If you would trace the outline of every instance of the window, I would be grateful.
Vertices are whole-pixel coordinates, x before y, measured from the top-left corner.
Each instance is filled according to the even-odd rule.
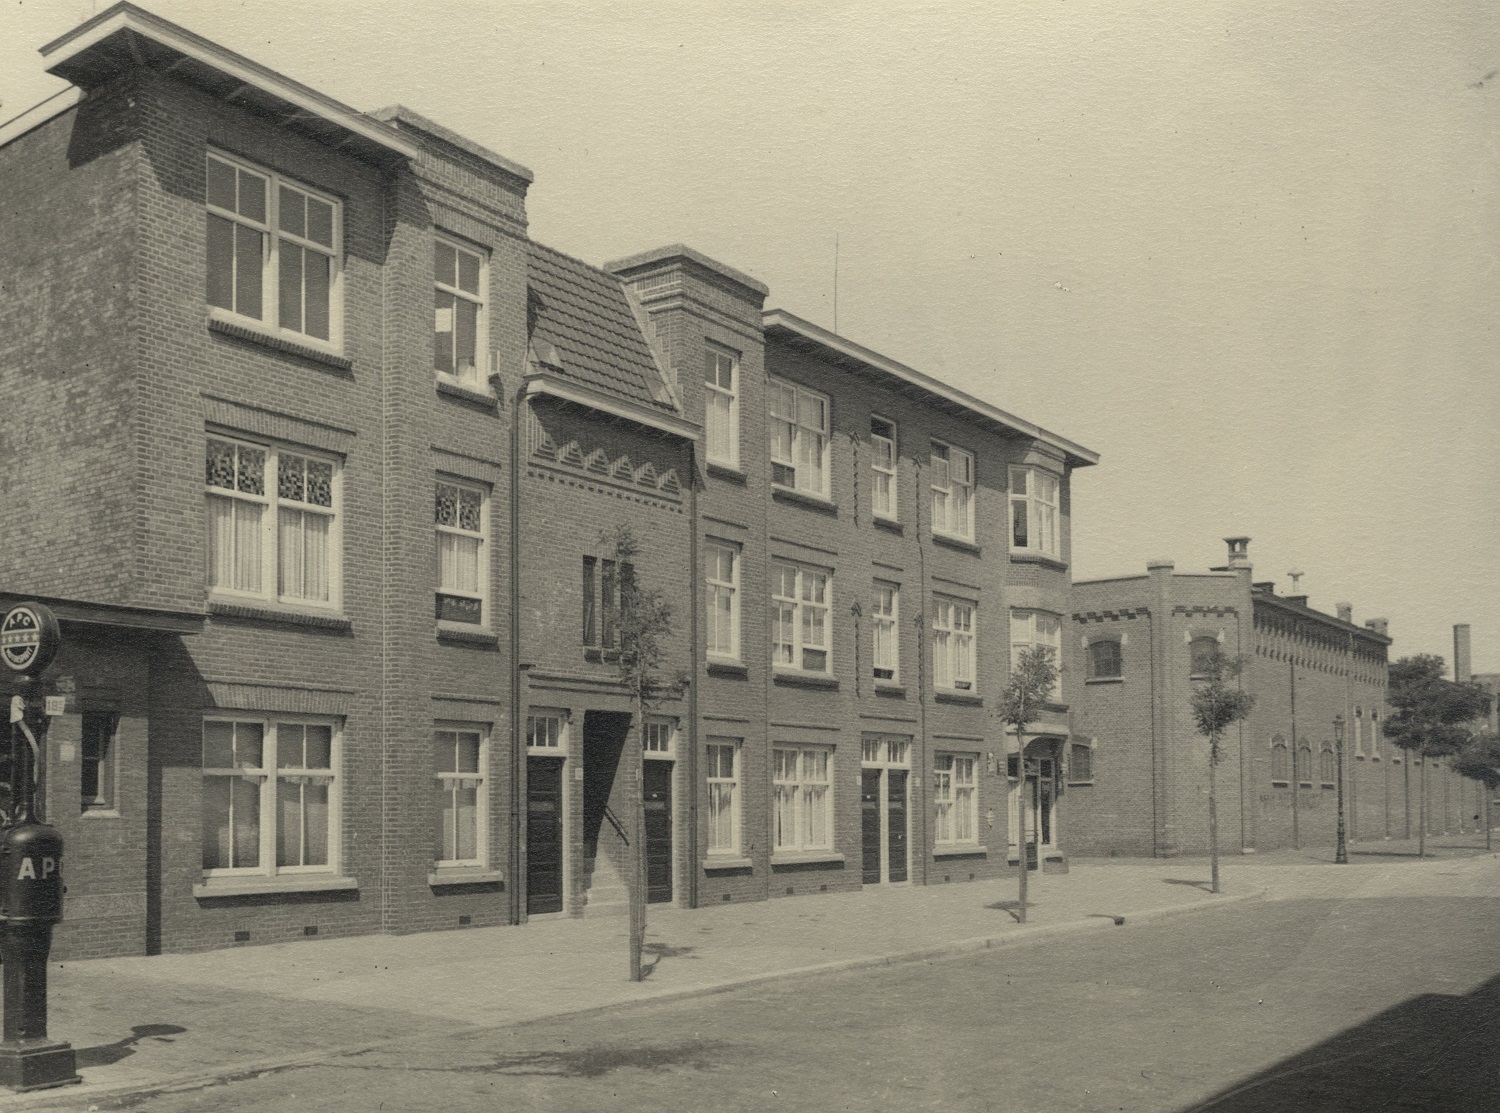
[[[933,780],[933,796],[936,808],[935,842],[939,844],[977,843],[977,830],[976,755],[939,754],[936,758]]]
[[[1335,786],[1336,767],[1334,750],[1325,742],[1320,754],[1320,767],[1321,783],[1324,788],[1331,788]]]
[[[739,740],[723,738],[709,738],[706,751],[708,822],[708,854],[714,855],[740,856],[740,827]]]
[[[932,532],[971,541],[974,537],[973,503],[974,475],[974,460],[971,453],[934,440],[931,451],[932,486]]]
[[[706,455],[710,461],[738,467],[739,415],[739,371],[738,358],[726,350],[709,347],[705,360],[705,409]]]
[[[630,563],[584,556],[582,568],[582,627],[583,643],[586,647],[610,650],[618,648],[620,609],[624,598],[634,585],[634,568]]]
[[[1351,730],[1354,755],[1363,758],[1365,753],[1364,740],[1364,724],[1362,707],[1356,706],[1354,710],[1354,717]]]
[[[674,754],[675,723],[669,720],[660,720],[650,719],[645,722],[642,737],[643,752],[648,755],[663,757],[670,757]]]
[[[82,717],[81,755],[81,803],[83,811],[110,810],[116,807],[115,786],[117,757],[116,740],[118,717],[113,711],[85,711]]]
[[[209,434],[206,447],[206,462],[208,582],[211,592],[258,598],[263,601],[329,607],[338,606],[340,471],[335,460],[271,444],[257,444]],[[276,477],[274,486],[267,484],[268,475]]]
[[[482,388],[479,351],[485,335],[486,277],[485,257],[478,252],[438,236],[434,242],[435,321],[434,367],[437,374],[474,388]]]
[[[1093,781],[1092,764],[1092,747],[1085,743],[1072,743],[1070,748],[1069,781],[1083,783]]]
[[[526,730],[526,744],[529,751],[538,751],[560,754],[565,750],[564,713],[559,711],[549,712],[539,711],[527,717]]]
[[[896,429],[894,423],[882,418],[871,416],[872,486],[872,511],[875,517],[894,521],[898,519]]]
[[[340,207],[337,200],[213,152],[207,156],[207,299],[210,306],[226,315],[247,318],[332,345],[338,344],[341,237]]]
[[[1059,482],[1056,477],[1037,469],[1021,467],[1010,467],[1011,544],[1013,550],[1033,552],[1052,557],[1059,557]]]
[[[936,597],[934,605],[933,646],[933,683],[935,688],[971,693],[975,686],[975,607],[971,604]]]
[[[1312,752],[1309,744],[1303,743],[1299,748],[1297,754],[1297,773],[1299,783],[1305,786],[1310,786],[1312,778]]]
[[[769,405],[772,470],[772,484],[814,494],[824,498],[829,497],[829,457],[830,425],[829,402],[825,396],[793,384],[771,380]]]
[[[899,677],[899,585],[876,581],[874,585],[871,621],[873,645],[873,675],[874,679],[895,682]]]
[[[1220,650],[1219,640],[1211,636],[1199,636],[1192,639],[1189,645],[1190,673],[1192,677],[1207,677],[1211,673],[1214,654]]]
[[[1058,669],[1058,677],[1050,694],[1051,699],[1059,698],[1061,686],[1061,621],[1058,615],[1038,611],[1012,610],[1011,617],[1012,668],[1016,667],[1023,652],[1036,646],[1046,647],[1051,650],[1051,660]]]
[[[774,849],[778,852],[801,852],[831,849],[832,824],[830,786],[831,751],[822,747],[785,748],[777,746],[772,750],[775,794],[774,811]]]
[[[440,868],[484,865],[487,859],[488,828],[487,803],[488,747],[484,732],[476,727],[456,727],[434,731],[433,741],[437,804],[436,865]]]
[[[1122,658],[1121,643],[1115,639],[1091,641],[1088,646],[1089,677],[1095,679],[1113,679],[1122,677]]]
[[[338,771],[339,729],[328,720],[238,717],[206,719],[203,728],[203,868],[206,874],[265,874],[332,871],[338,864]]]
[[[705,574],[707,597],[707,653],[709,657],[735,661],[740,660],[740,595],[739,591],[740,551],[737,547],[709,541],[705,546]]]
[[[1279,734],[1273,737],[1272,742],[1271,769],[1271,778],[1274,783],[1286,784],[1290,778],[1289,753],[1285,738]]]
[[[829,631],[830,593],[830,574],[824,571],[782,562],[774,562],[772,570],[772,637],[774,666],[823,673],[831,672]]]
[[[448,481],[436,483],[435,516],[437,567],[436,617],[439,621],[484,626],[488,624],[486,601],[489,578],[486,541],[487,529],[487,500],[481,488]]]
[[[1372,709],[1370,715],[1369,731],[1371,755],[1377,759],[1380,755],[1380,724],[1378,711]]]

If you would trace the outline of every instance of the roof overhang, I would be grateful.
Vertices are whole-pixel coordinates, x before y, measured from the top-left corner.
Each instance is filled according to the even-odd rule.
[[[1387,635],[1383,635],[1370,628],[1359,626],[1283,597],[1265,593],[1256,592],[1251,594],[1253,607],[1279,612],[1289,617],[1308,620],[1327,627],[1332,631],[1361,636],[1384,646],[1393,645],[1393,639]]]
[[[699,426],[674,415],[653,410],[542,371],[529,374],[525,381],[526,397],[548,397],[585,407],[615,419],[694,442],[701,438]]]
[[[1069,465],[1075,467],[1093,465],[1100,459],[1097,453],[996,407],[950,385],[819,327],[784,310],[776,309],[762,315],[767,337],[894,388],[900,393],[918,397],[949,412],[962,415],[1009,434],[1025,436],[1062,452]]]
[[[203,612],[187,612],[123,606],[0,591],[0,612],[22,602],[38,602],[49,608],[60,622],[183,635],[199,634],[206,620]]]
[[[393,128],[331,98],[127,2],[118,3],[40,49],[48,71],[87,91],[130,69],[139,67],[170,75],[213,95],[264,115],[277,122],[381,165],[420,154],[418,143]]]

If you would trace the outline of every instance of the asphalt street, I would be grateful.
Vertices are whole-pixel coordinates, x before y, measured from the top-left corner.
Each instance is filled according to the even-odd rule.
[[[1009,1113],[1096,1111],[1340,1111],[1473,1111],[1496,1108],[1500,1096],[1500,896],[1428,884],[1421,895],[1253,902],[1184,918],[927,963],[785,980],[676,1002],[642,1005],[397,1046],[187,1091],[96,1104],[166,1113],[204,1110],[399,1111],[511,1109],[625,1113],[637,1110],[1003,1110]]]

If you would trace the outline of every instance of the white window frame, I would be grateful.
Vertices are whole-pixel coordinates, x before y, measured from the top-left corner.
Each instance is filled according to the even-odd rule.
[[[896,684],[900,683],[900,585],[893,582],[876,580],[873,585],[871,609],[871,663],[872,677],[877,683]]]
[[[834,753],[832,747],[779,743],[773,743],[772,760],[773,796],[771,817],[774,854],[800,854],[832,851],[834,823]],[[783,754],[795,755],[789,765],[782,759]],[[783,818],[789,819],[790,832],[782,825]],[[788,811],[782,811],[785,800]]]
[[[643,724],[642,739],[643,756],[647,759],[668,760],[675,760],[678,726],[676,720],[662,717],[648,717]]]
[[[870,434],[871,456],[871,511],[873,516],[885,521],[899,522],[898,442],[896,422],[872,413]],[[889,431],[889,436],[876,431],[877,424],[882,425]]]
[[[568,738],[569,716],[566,710],[553,708],[531,708],[527,713],[525,742],[528,755],[560,757],[566,757],[568,753]]]
[[[779,559],[772,561],[771,639],[773,667],[776,671],[788,671],[820,675],[832,675],[832,571]],[[823,657],[822,667],[808,667],[809,654],[821,653]],[[821,641],[813,639],[821,623]],[[785,592],[790,582],[791,594]],[[822,600],[816,598],[821,589]]]
[[[1011,669],[1016,667],[1021,652],[1036,645],[1046,646],[1054,650],[1052,660],[1057,669],[1057,679],[1048,698],[1054,702],[1059,701],[1062,688],[1061,615],[1051,612],[1026,609],[1011,609]],[[1048,623],[1053,627],[1050,638],[1044,631]]]
[[[96,791],[93,795],[81,794],[80,800],[83,813],[118,815],[118,788],[120,716],[116,710],[85,708],[80,717],[81,731],[79,749],[81,790],[84,781],[83,772],[91,763],[95,768]],[[90,757],[87,752],[91,734],[97,740],[100,752],[97,757]]]
[[[705,808],[709,834],[705,842],[708,857],[738,858],[742,856],[742,739],[710,736],[706,740],[705,760],[706,782]],[[730,829],[728,845],[716,845],[715,819],[718,802],[726,791],[729,797],[727,823]],[[725,751],[728,755],[730,773],[724,776],[722,762]]]
[[[704,426],[706,459],[711,462],[738,469],[740,458],[740,354],[710,343],[705,354],[705,407]],[[715,433],[714,413],[721,415],[722,437]],[[725,387],[721,381],[726,370],[730,385]]]
[[[210,598],[234,602],[248,601],[301,610],[339,612],[341,605],[342,553],[342,460],[333,454],[269,440],[252,439],[238,434],[208,429],[203,446],[206,469],[211,442],[233,446],[236,464],[235,488],[228,488],[208,482],[205,473],[205,541],[206,581]],[[259,574],[261,586],[259,591],[216,583],[214,519],[210,511],[213,498],[231,504],[252,504],[261,507],[258,543],[260,547]],[[326,576],[328,592],[327,600],[282,594],[281,511],[317,515],[328,519]],[[283,455],[330,466],[328,507],[280,496],[280,466]],[[239,463],[245,450],[263,453],[261,493],[241,491]],[[237,514],[234,527],[238,538],[240,528]],[[231,563],[239,565],[237,554],[231,554]]]
[[[488,543],[490,520],[490,492],[485,485],[439,473],[434,486],[435,617],[440,627],[445,629],[486,631],[491,625],[490,584],[490,547]],[[444,581],[443,545],[445,537],[475,542],[477,547],[476,558],[476,590],[468,590]],[[454,524],[447,524],[438,520],[441,513],[441,494],[444,487],[454,490],[456,498],[461,500],[463,493],[477,495],[479,500],[479,518],[477,531],[464,528],[461,523],[461,502],[456,503]],[[476,623],[440,617],[442,596],[477,601],[480,607],[480,620]]]
[[[710,538],[704,548],[705,607],[707,624],[705,641],[707,658],[737,664],[742,660],[741,592],[740,588],[742,551],[738,545]],[[718,574],[722,571],[721,558],[728,558],[729,578],[725,579]],[[720,613],[720,604],[726,600],[728,604],[727,616]],[[728,643],[726,647],[715,647],[720,637]],[[719,629],[720,622],[728,623],[728,630]]]
[[[935,810],[934,843],[938,847],[978,845],[978,754],[966,752],[939,752],[934,756],[933,795]]]
[[[216,161],[240,172],[252,175],[266,182],[266,209],[264,222],[209,202],[207,183],[204,194],[205,211],[238,227],[252,228],[261,238],[261,317],[255,317],[226,306],[208,305],[211,317],[242,324],[338,354],[343,349],[343,280],[342,203],[338,198],[297,181],[218,150],[208,150],[205,164]],[[314,251],[330,259],[328,301],[329,335],[326,339],[280,324],[280,260],[283,241],[303,249]],[[331,247],[280,228],[281,191],[284,187],[331,206]],[[205,241],[205,269],[208,263]]]
[[[433,281],[435,294],[441,294],[474,305],[476,314],[473,368],[467,373],[458,364],[458,334],[456,313],[450,310],[448,334],[454,368],[452,372],[439,369],[436,362],[437,338],[445,332],[437,326],[442,308],[434,305],[434,373],[438,379],[484,393],[490,393],[487,373],[488,329],[488,285],[489,253],[482,248],[439,233],[434,233],[434,270]],[[457,257],[467,256],[475,260],[477,265],[476,291],[467,291],[457,284],[438,279],[436,275],[436,252],[439,245],[453,250]]]
[[[1039,468],[1011,466],[1009,470],[1009,490],[1010,516],[1007,527],[1007,538],[1012,551],[1029,552],[1060,559],[1060,500],[1061,478]],[[1023,516],[1027,526],[1026,545],[1017,544],[1015,534],[1018,515]]]
[[[240,763],[228,768],[203,766],[201,772],[205,788],[209,778],[238,778],[259,784],[259,865],[203,868],[203,877],[268,877],[339,873],[342,847],[342,719],[314,715],[223,712],[204,716],[204,736],[209,723],[254,724],[262,728],[262,761],[258,767]],[[278,781],[302,777],[314,778],[328,785],[327,864],[280,866],[276,865],[279,811]],[[326,771],[294,767],[278,768],[278,751],[282,729],[310,726],[330,728],[330,768]],[[231,846],[233,842],[233,824],[231,819]]]
[[[450,772],[434,770],[434,778],[440,789],[453,793],[472,788],[475,792],[474,816],[475,828],[475,856],[468,858],[435,856],[434,867],[437,871],[485,869],[489,861],[490,738],[487,724],[459,722],[437,722],[434,727],[434,761],[440,735],[446,735],[456,736],[471,735],[477,738],[477,770],[472,772]],[[456,852],[458,844],[458,832],[454,830],[454,846]]]
[[[941,596],[933,596],[933,685],[935,690],[971,695],[977,694],[977,605],[970,601]]]
[[[769,383],[768,416],[773,487],[808,493],[826,500],[830,498],[831,401],[828,396],[791,382],[771,379]],[[809,422],[815,407],[822,414],[818,425]]]
[[[934,534],[971,542],[975,540],[975,495],[977,488],[974,453],[935,438],[931,445],[931,529]]]

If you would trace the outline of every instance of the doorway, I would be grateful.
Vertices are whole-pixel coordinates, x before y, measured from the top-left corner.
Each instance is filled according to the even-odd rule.
[[[909,771],[910,739],[884,736],[866,736],[862,742],[861,793],[862,884],[899,884],[909,881]]]
[[[528,915],[562,912],[564,904],[564,887],[563,758],[527,757],[526,904]]]
[[[643,786],[644,826],[648,903],[670,903],[673,899],[673,843],[672,798],[673,762],[650,760],[645,762]]]

